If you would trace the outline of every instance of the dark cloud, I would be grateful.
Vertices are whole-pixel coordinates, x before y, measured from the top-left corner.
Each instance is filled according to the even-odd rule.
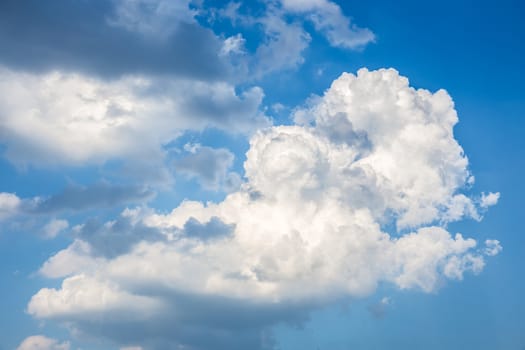
[[[107,258],[113,258],[122,254],[128,253],[132,246],[141,241],[162,241],[166,238],[158,229],[146,226],[141,223],[133,223],[131,219],[121,215],[117,220],[107,223],[103,223],[95,219],[88,220],[76,233],[77,238],[89,243],[92,249],[92,253],[97,256],[103,256]]]
[[[228,70],[228,64],[219,55],[222,44],[212,31],[201,26],[197,22],[181,21],[176,26],[167,28],[168,33],[162,33],[162,37],[154,38],[122,27],[110,24],[110,20],[116,15],[113,1],[60,0],[51,2],[35,0],[20,1],[16,0],[5,0],[0,2],[0,63],[15,68],[33,71],[45,71],[53,69],[65,69],[90,73],[105,77],[117,76],[128,73],[164,74],[168,73],[180,76],[208,80],[217,79],[225,76]]]
[[[129,186],[115,185],[102,182],[89,186],[71,185],[65,188],[62,192],[39,201],[31,200],[24,203],[24,212],[35,214],[44,214],[55,213],[65,211],[77,211],[93,209],[107,208],[126,203],[135,202],[143,202],[153,197],[154,193],[150,190],[141,186],[127,185]]]
[[[157,315],[151,319],[145,320],[127,319],[114,314],[110,315],[99,314],[93,320],[74,320],[70,317],[66,320],[75,325],[76,329],[89,335],[107,339],[120,345],[139,345],[148,350],[158,350],[183,348],[189,350],[269,350],[278,348],[271,330],[275,324],[282,323],[295,326],[304,324],[309,319],[310,306],[290,302],[260,303],[249,301],[241,301],[224,297],[191,294],[169,291],[165,291],[164,300],[166,306],[161,315]],[[153,292],[158,298],[159,290]]]
[[[116,220],[109,222],[102,222],[95,218],[90,219],[74,231],[75,237],[90,244],[92,250],[92,254],[96,256],[102,256],[108,258],[113,258],[128,253],[135,244],[142,241],[153,242],[166,242],[166,236],[157,228],[144,225],[141,221],[135,222],[132,217],[121,215]],[[223,222],[217,217],[212,217],[208,222],[202,223],[192,217],[186,222],[183,228],[179,233],[181,237],[187,237],[205,241],[230,235],[234,229],[234,225],[228,225]]]
[[[184,228],[184,233],[188,236],[197,238],[203,240],[222,237],[229,235],[234,229],[234,225],[228,225],[223,222],[217,217],[212,217],[207,223],[202,223],[192,217],[185,223]]]
[[[190,152],[191,153],[180,159],[175,161],[176,170],[190,177],[195,177],[206,189],[218,189],[222,183],[228,179],[228,171],[233,164],[234,156],[229,150],[223,148],[219,149],[198,146]]]
[[[230,91],[224,91],[222,96],[215,96],[211,99],[209,92],[205,88],[200,91],[195,91],[192,99],[186,99],[180,108],[189,115],[195,116],[203,119],[208,118],[223,123],[230,123],[234,121],[241,124],[253,123],[257,120],[252,120],[246,117],[256,114],[264,96],[264,92],[259,87],[253,87],[244,91],[238,96],[232,88]],[[267,117],[261,113],[257,122],[260,125],[244,125],[244,129],[252,129],[256,126],[268,126]],[[239,104],[239,99],[243,102]]]
[[[333,143],[345,143],[351,146],[353,146],[360,150],[360,153],[364,155],[369,154],[373,146],[368,137],[368,134],[363,130],[356,130],[351,122],[345,113],[338,113],[333,116],[333,123],[330,125],[322,125],[318,127],[319,131],[330,139]]]

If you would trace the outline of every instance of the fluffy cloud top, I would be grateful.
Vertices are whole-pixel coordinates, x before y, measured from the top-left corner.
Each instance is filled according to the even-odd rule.
[[[477,247],[476,240],[446,231],[446,223],[468,217],[479,218],[476,202],[460,192],[473,181],[462,149],[454,138],[453,127],[458,120],[451,97],[443,89],[435,93],[410,87],[407,80],[392,69],[373,71],[362,69],[355,75],[345,73],[313,104],[295,112],[296,125],[271,127],[252,136],[245,164],[246,180],[239,191],[230,194],[220,203],[184,202],[167,215],[140,210],[127,211],[129,230],[148,228],[158,238],[138,240],[125,251],[109,255],[97,254],[95,244],[81,237],[71,246],[50,259],[40,271],[46,276],[64,279],[59,289],[41,289],[29,302],[28,312],[38,318],[50,318],[66,321],[87,332],[102,332],[93,322],[103,320],[134,332],[100,334],[124,344],[135,344],[161,348],[167,345],[152,345],[154,339],[195,349],[206,348],[197,334],[204,332],[216,348],[262,348],[261,331],[275,322],[300,317],[302,311],[335,299],[372,293],[380,282],[388,282],[402,289],[433,291],[447,279],[461,280],[466,272],[479,273],[485,265],[484,256],[499,253],[499,241],[486,241],[487,248]],[[241,325],[225,323],[224,312],[232,319],[242,320],[246,340],[236,339],[232,331]],[[188,299],[203,309],[187,310]],[[247,316],[259,311],[261,316],[256,320]],[[140,327],[140,321],[159,327]]]
[[[467,169],[468,160],[453,135],[453,127],[458,120],[452,99],[443,89],[433,94],[423,89],[416,90],[408,86],[408,79],[400,77],[394,69],[370,72],[362,68],[357,75],[345,74],[335,81],[322,99],[308,109],[295,111],[295,120],[303,125],[313,121],[316,131],[338,144],[337,149],[353,151],[350,159],[348,151],[337,166],[355,175],[350,177],[343,173],[339,181],[346,187],[352,203],[359,201],[361,191],[366,190],[366,207],[371,210],[374,217],[384,220],[385,212],[391,212],[399,228],[412,227],[436,221],[454,221],[465,215],[476,216],[472,200],[456,192],[472,180]],[[345,161],[351,163],[347,167]]]

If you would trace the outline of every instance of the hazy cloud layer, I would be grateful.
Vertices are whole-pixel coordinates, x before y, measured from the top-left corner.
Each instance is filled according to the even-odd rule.
[[[168,214],[141,209],[124,212],[126,232],[139,231],[138,238],[122,250],[101,254],[96,242],[90,239],[90,232],[103,236],[108,229],[123,232],[111,222],[91,228],[87,225],[81,227],[84,231],[72,245],[49,259],[40,270],[44,276],[63,279],[61,288],[44,288],[34,295],[28,305],[28,312],[36,318],[66,322],[78,331],[112,339],[123,346],[133,344],[154,349],[181,346],[194,349],[254,349],[272,348],[273,344],[268,328],[278,322],[301,322],[312,308],[343,298],[363,296],[374,292],[379,283],[388,283],[399,288],[433,292],[447,280],[461,280],[465,273],[479,273],[485,265],[485,257],[497,254],[502,249],[497,240],[489,240],[481,248],[474,239],[448,233],[446,226],[448,222],[469,218],[480,219],[484,203],[461,192],[473,182],[463,150],[454,138],[453,129],[458,120],[451,97],[442,89],[435,93],[410,87],[407,80],[391,68],[369,72],[363,68],[355,75],[345,73],[320,97],[306,107],[295,110],[296,125],[271,127],[256,133],[251,139],[245,166],[246,181],[239,191],[232,193],[219,203],[184,202]],[[384,228],[396,227],[397,233]]]

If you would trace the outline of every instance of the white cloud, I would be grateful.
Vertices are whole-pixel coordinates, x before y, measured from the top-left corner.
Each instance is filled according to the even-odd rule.
[[[260,76],[275,71],[285,69],[294,69],[304,62],[302,53],[308,46],[311,40],[310,36],[304,29],[301,24],[296,22],[288,23],[279,9],[270,7],[266,16],[258,19],[255,22],[262,24],[265,34],[265,39],[258,47],[253,58],[256,73]]]
[[[342,147],[349,147],[354,153],[347,170],[357,175],[353,178],[343,177],[340,182],[356,191],[359,184],[368,193],[367,206],[378,219],[387,211],[393,211],[397,217],[396,223],[399,228],[412,227],[438,220],[454,221],[465,215],[477,217],[472,200],[456,192],[469,181],[468,161],[453,135],[453,127],[457,122],[457,116],[452,99],[443,89],[433,93],[423,89],[416,90],[408,86],[408,80],[392,69],[370,72],[362,68],[356,76],[346,73],[336,80],[322,98],[313,100],[308,108],[295,110],[295,120],[300,123],[314,122],[316,130],[332,140],[339,141]]]
[[[93,258],[91,245],[84,241],[80,240],[76,240],[66,248],[60,251],[43,264],[39,272],[46,277],[53,278],[68,276],[79,271],[89,272],[93,271],[105,261],[101,258]],[[80,229],[79,227],[72,228],[77,230]]]
[[[471,199],[466,196],[462,194],[458,194],[451,197],[447,205],[447,209],[441,219],[445,222],[451,222],[459,220],[464,217],[470,217],[480,222],[481,217],[474,203]]]
[[[316,29],[320,32],[324,34],[332,46],[340,47],[348,49],[354,49],[361,48],[375,40],[375,36],[372,31],[366,28],[361,28],[352,23],[350,19],[343,14],[340,7],[336,3],[326,0],[311,0],[307,1],[293,0],[281,0],[283,7],[288,11],[295,13],[302,13],[306,15],[308,19],[312,21]]]
[[[462,280],[465,271],[470,271],[475,274],[479,274],[481,272],[485,265],[484,259],[479,255],[466,254],[460,257],[456,256],[450,258],[450,259],[444,267],[444,275],[449,278],[458,280]]]
[[[343,14],[341,8],[336,3],[325,0],[304,1],[290,0],[264,1],[264,8],[259,16],[254,16],[250,13],[245,13],[242,2],[229,2],[227,6],[219,10],[213,9],[212,13],[231,20],[233,25],[254,28],[261,31],[262,39],[257,43],[255,51],[245,50],[246,39],[239,34],[226,38],[221,51],[222,55],[237,54],[235,65],[240,73],[248,79],[260,78],[267,74],[282,70],[297,69],[304,61],[303,54],[310,44],[312,37],[305,28],[305,21],[313,23],[315,29],[327,38],[330,45],[347,49],[360,49],[376,39],[372,31],[366,28],[361,28],[352,23],[350,19]]]
[[[496,204],[497,204],[498,201],[500,197],[500,193],[498,192],[495,193],[491,192],[487,193],[489,194],[482,193],[480,206],[483,208],[487,208]]]
[[[146,164],[145,168],[151,168],[156,162],[158,170],[163,160],[162,145],[174,139],[184,130],[201,130],[206,127],[216,127],[232,132],[249,132],[254,128],[269,125],[269,120],[258,110],[264,94],[259,87],[250,88],[238,95],[232,85],[219,82],[214,83],[189,80],[170,80],[132,76],[110,81],[104,81],[79,74],[58,72],[39,74],[22,73],[0,68],[0,127],[2,131],[0,139],[7,147],[5,154],[9,160],[19,165],[32,164],[41,165],[64,164],[82,165],[91,163],[100,164],[110,159],[119,158]]]
[[[230,47],[235,47],[237,52],[242,53],[243,58],[238,65],[245,69],[250,79],[254,76],[260,78],[266,74],[281,70],[295,69],[305,61],[302,54],[311,41],[311,37],[304,29],[301,21],[288,19],[284,10],[275,3],[270,2],[265,5],[265,11],[261,16],[255,17],[242,13],[241,8],[241,3],[230,2],[226,7],[218,11],[219,15],[232,21],[233,25],[238,25],[260,29],[262,33],[262,39],[258,42],[255,52],[240,51],[240,47],[244,47],[245,41],[240,34],[226,39],[223,47],[223,51],[233,52]]]
[[[108,321],[116,317],[130,317],[136,319],[147,319],[153,313],[162,308],[162,302],[145,296],[136,296],[124,291],[117,285],[108,281],[103,282],[95,278],[80,274],[65,279],[62,284],[61,289],[41,289],[31,300],[28,306],[29,313],[51,318],[62,317],[74,317],[83,320],[97,318],[102,314],[106,315]]]
[[[503,249],[501,245],[499,240],[490,239],[485,241],[485,246],[486,246],[485,250],[485,254],[489,256],[494,256],[500,253]]]
[[[50,221],[44,226],[43,231],[44,237],[48,239],[54,238],[62,231],[68,228],[69,224],[67,220],[53,219]]]
[[[220,319],[219,310],[230,302],[236,306],[229,311],[245,318],[247,310],[271,310],[264,320],[245,322],[244,327],[258,331],[280,320],[297,316],[297,312],[281,312],[293,307],[303,311],[341,297],[372,294],[379,283],[390,283],[401,289],[415,289],[427,292],[435,291],[446,279],[461,280],[466,272],[479,273],[485,264],[484,255],[492,255],[478,248],[475,240],[458,234],[451,235],[441,224],[478,214],[474,202],[460,191],[471,179],[462,149],[454,138],[453,131],[457,118],[451,99],[443,89],[435,93],[410,88],[407,80],[392,69],[374,71],[360,70],[357,75],[343,74],[324,95],[295,113],[298,125],[274,127],[260,131],[252,137],[245,165],[246,181],[239,191],[230,194],[220,203],[183,202],[169,214],[135,211],[126,212],[133,222],[160,231],[165,239],[139,241],[117,256],[102,258],[96,256],[87,241],[78,241],[72,246],[49,259],[41,270],[46,275],[66,278],[59,290],[43,289],[33,297],[28,307],[29,313],[38,318],[55,318],[88,328],[89,317],[112,310],[116,321],[123,312],[121,299],[143,307],[126,309],[126,317],[141,317],[148,311],[149,319],[164,323],[167,317],[173,326],[159,334],[141,333],[143,343],[128,339],[128,343],[143,345],[151,338],[165,337],[177,344],[198,348],[193,338],[188,338],[185,326],[195,330],[206,325],[209,334],[224,328],[209,324],[210,319]],[[190,316],[184,312],[186,305],[197,305],[204,310]],[[102,290],[115,298],[103,299],[98,296]],[[384,227],[397,227],[399,232],[389,232]],[[193,226],[199,234],[187,234]]]
[[[16,194],[12,193],[0,192],[0,220],[4,220],[17,214],[22,201]]]
[[[223,43],[223,47],[221,49],[221,55],[241,54],[245,53],[245,49],[244,46],[246,41],[243,36],[240,33],[233,36],[231,36],[225,39]]]
[[[69,350],[70,346],[69,342],[59,342],[58,340],[54,339],[41,335],[35,335],[26,338],[17,348],[17,350]]]

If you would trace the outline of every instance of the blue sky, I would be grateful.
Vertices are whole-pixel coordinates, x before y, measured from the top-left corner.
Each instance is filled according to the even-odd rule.
[[[525,101],[523,94],[525,48],[524,5],[518,1],[483,2],[356,2],[276,0],[247,2],[135,0],[90,2],[67,0],[50,3],[27,1],[3,1],[0,5],[0,173],[0,350],[135,349],[469,349],[524,349],[525,343],[522,216]]]

